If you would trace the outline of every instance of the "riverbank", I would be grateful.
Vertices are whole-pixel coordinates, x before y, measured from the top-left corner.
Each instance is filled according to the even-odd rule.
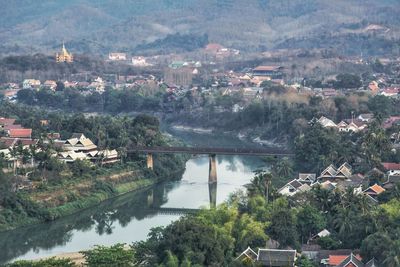
[[[72,179],[67,179],[56,185],[49,185],[38,182],[36,188],[29,191],[22,191],[18,192],[19,198],[25,200],[22,204],[33,208],[31,213],[12,213],[8,210],[0,210],[0,232],[8,231],[45,222],[50,222],[82,211],[95,206],[107,200],[138,190],[149,187],[163,181],[172,180],[180,177],[185,168],[186,157],[175,160],[175,164],[168,165],[166,161],[158,162],[160,168],[166,172],[160,172],[148,170],[143,167],[139,167],[135,164],[128,164],[124,166],[101,171],[101,174],[91,177],[84,177]],[[168,175],[163,176],[163,173],[168,173]]]
[[[170,126],[165,126],[165,130],[189,134],[200,134],[209,137],[213,135],[219,135],[228,136],[232,138],[236,138],[243,142],[257,146],[261,145],[262,146],[282,148],[287,148],[288,146],[287,142],[280,141],[276,138],[270,139],[263,139],[260,132],[255,129],[248,130],[246,131],[242,130],[234,131],[222,131],[214,128],[210,128],[198,127],[188,125],[180,124],[174,124]]]

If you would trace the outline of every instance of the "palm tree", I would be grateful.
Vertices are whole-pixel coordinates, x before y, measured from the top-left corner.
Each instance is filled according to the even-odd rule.
[[[263,172],[258,172],[258,173],[251,181],[251,183],[247,186],[248,192],[249,190],[250,195],[254,195],[261,194],[268,201],[271,182],[272,182],[272,175],[269,173],[262,171]]]
[[[340,236],[342,237],[346,235],[346,233],[350,233],[353,229],[353,225],[352,223],[353,221],[351,217],[350,216],[350,210],[345,208],[340,208],[337,214],[337,216],[334,220],[334,225],[336,229],[337,229]]]
[[[287,178],[291,176],[293,171],[291,162],[290,161],[287,157],[285,157],[277,163],[275,167],[276,172],[279,177],[283,177]]]
[[[393,242],[390,250],[385,253],[384,254],[385,260],[384,258],[383,264],[384,266],[389,267],[396,267],[400,266],[400,240],[397,240]]]

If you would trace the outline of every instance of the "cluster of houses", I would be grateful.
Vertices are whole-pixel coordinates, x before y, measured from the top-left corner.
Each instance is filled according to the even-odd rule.
[[[400,182],[400,164],[390,163],[384,163],[383,167],[388,170],[387,181],[381,185],[375,184],[371,186],[368,186],[368,179],[365,179],[363,175],[359,174],[352,174],[352,168],[347,162],[337,168],[331,164],[321,172],[319,176],[314,173],[300,173],[297,178],[290,181],[278,190],[279,194],[287,196],[293,196],[299,193],[308,191],[312,189],[312,187],[318,186],[327,190],[336,190],[343,191],[348,188],[352,188],[355,194],[364,194],[371,202],[376,203],[378,202],[377,197],[387,189],[384,188],[391,188],[396,182]]]
[[[295,267],[296,261],[299,257],[303,255],[320,263],[320,266],[329,267],[379,267],[379,265],[374,258],[370,259],[364,263],[362,258],[359,253],[344,249],[345,250],[332,250],[304,251],[300,253],[291,248],[283,249],[278,249],[276,241],[269,241],[267,243],[268,248],[257,249],[257,253],[249,247],[240,254],[234,261],[242,263],[246,266],[254,266],[249,264],[255,264],[255,266],[277,267]]]
[[[323,116],[322,116],[316,121],[320,124],[325,128],[331,128],[336,129],[340,132],[358,132],[362,131],[367,128],[369,122],[373,119],[373,115],[371,114],[362,114],[357,117],[358,118],[347,119],[343,120],[337,124],[333,121]]]
[[[80,133],[74,133],[69,139],[65,140],[55,140],[55,143],[61,144],[63,151],[58,153],[58,158],[63,161],[67,163],[71,163],[77,160],[87,160],[94,163],[108,164],[117,162],[119,159],[118,153],[115,149],[111,150],[98,150],[97,146],[88,138],[84,134]]]
[[[76,133],[66,140],[62,140],[59,133],[52,133],[47,135],[45,142],[52,140],[60,152],[54,152],[53,157],[57,157],[59,160],[70,164],[76,160],[85,160],[102,165],[114,163],[119,161],[119,157],[118,153],[115,149],[111,150],[107,149],[101,150],[88,138],[83,133]],[[0,154],[7,162],[7,169],[9,170],[24,166],[22,156],[17,154],[15,149],[20,148],[24,150],[39,152],[41,148],[37,147],[39,140],[32,138],[32,129],[23,128],[20,124],[15,124],[16,119],[11,118],[0,118],[0,128],[2,137],[0,137]],[[29,167],[36,167],[32,157],[29,163]],[[43,119],[40,124],[45,125],[49,122]]]

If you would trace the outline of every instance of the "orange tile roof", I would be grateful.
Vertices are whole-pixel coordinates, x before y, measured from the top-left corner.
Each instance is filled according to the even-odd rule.
[[[327,263],[331,266],[335,266],[338,265],[342,262],[347,258],[350,256],[348,255],[329,255],[329,263]],[[357,254],[356,257],[357,259],[362,260],[361,256]]]
[[[329,265],[334,266],[338,265],[339,264],[349,256],[347,255],[329,255]]]
[[[26,138],[30,138],[32,133],[32,129],[9,129],[9,137],[17,137]]]
[[[375,192],[377,193],[375,194],[379,194],[385,191],[385,189],[377,184],[374,185],[369,188],[374,191]]]

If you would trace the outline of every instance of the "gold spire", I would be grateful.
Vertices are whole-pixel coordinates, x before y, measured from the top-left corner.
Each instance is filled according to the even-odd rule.
[[[72,54],[69,53],[65,47],[64,41],[63,40],[62,45],[61,53],[56,53],[56,61],[59,62],[65,62],[69,63],[73,62],[73,58]]]

